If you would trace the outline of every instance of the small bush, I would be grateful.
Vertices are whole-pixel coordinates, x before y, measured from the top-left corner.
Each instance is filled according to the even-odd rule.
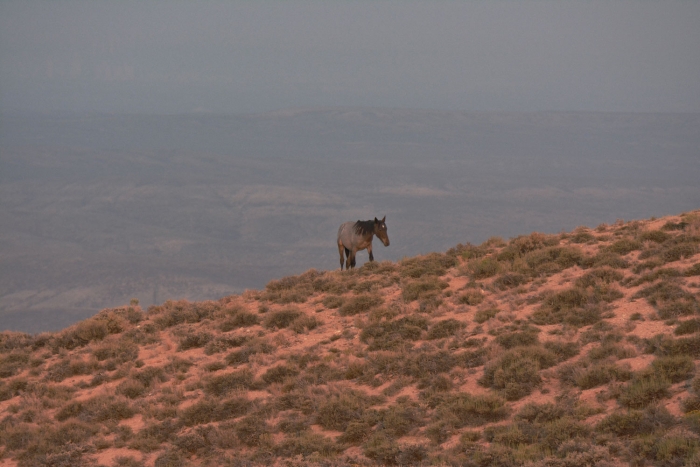
[[[93,354],[98,361],[103,361],[109,359],[114,359],[118,364],[136,360],[138,356],[139,347],[132,341],[127,339],[120,339],[108,342],[107,342],[94,349]]]
[[[700,331],[700,319],[692,319],[680,322],[674,331],[674,335],[683,335],[692,334]]]
[[[632,373],[629,369],[623,368],[613,364],[602,363],[580,370],[574,377],[574,382],[576,386],[584,390],[589,389],[610,383],[612,381],[627,381],[631,379]],[[565,372],[567,368],[563,368],[562,371]]]
[[[673,339],[665,336],[656,336],[655,338],[646,341],[648,353],[654,353],[661,356],[673,356],[684,355],[696,358],[700,358],[700,335],[694,335],[689,337]]]
[[[402,286],[402,296],[405,302],[409,302],[420,299],[426,299],[438,296],[442,290],[450,286],[447,282],[440,280],[434,276],[429,276],[421,279],[405,282]]]
[[[466,326],[463,322],[452,319],[440,321],[431,326],[427,335],[427,339],[431,340],[449,337],[453,335]]]
[[[688,242],[686,243],[681,243],[670,246],[662,250],[660,254],[661,258],[666,262],[670,262],[679,261],[685,258],[689,258],[695,255],[697,251],[697,246],[693,243]]]
[[[248,363],[251,356],[260,353],[267,354],[272,353],[275,349],[273,346],[265,341],[258,341],[250,341],[249,343],[239,350],[234,351],[228,354],[225,359],[228,365],[234,366],[241,364]]]
[[[458,303],[467,305],[474,306],[478,305],[483,302],[484,298],[483,293],[479,290],[469,290],[463,294],[458,297]]]
[[[700,274],[700,263],[695,263],[695,264],[687,269],[683,274],[687,277],[695,276],[699,276]]]
[[[254,377],[251,371],[246,369],[235,372],[213,376],[207,380],[205,380],[204,389],[205,393],[217,396],[222,396],[232,391],[244,389],[256,389],[257,386],[254,381]]]
[[[238,421],[234,426],[233,430],[240,442],[250,447],[255,447],[260,445],[263,441],[264,437],[270,433],[270,429],[267,424],[263,415],[258,413],[253,413]]]
[[[315,453],[323,457],[330,457],[343,451],[344,447],[335,443],[329,438],[317,433],[304,432],[294,436],[286,438],[279,443],[274,448],[274,453],[278,456],[285,457],[304,456],[308,456]]]
[[[279,383],[283,382],[286,378],[298,376],[299,372],[297,368],[287,365],[283,364],[270,368],[263,374],[261,378],[266,384]]]
[[[316,415],[316,423],[329,430],[344,431],[351,421],[361,419],[363,413],[370,403],[369,398],[365,395],[357,391],[345,391],[347,392],[332,396],[322,402],[319,406]]]
[[[651,371],[656,375],[662,379],[667,379],[672,383],[676,383],[692,378],[695,372],[695,368],[694,359],[687,355],[678,355],[674,356],[659,357],[652,362],[651,367]]]
[[[432,253],[425,256],[406,259],[400,262],[399,267],[399,272],[402,277],[408,277],[416,279],[426,276],[441,276],[445,274],[449,268],[453,267],[457,264],[456,260],[453,256],[437,253]]]
[[[339,316],[353,316],[361,313],[365,313],[382,304],[383,300],[379,295],[362,294],[351,298],[341,305],[338,310]]]
[[[401,370],[404,375],[424,379],[441,373],[445,373],[449,371],[460,362],[461,355],[442,350],[435,352],[420,351],[406,356],[401,363]]]
[[[203,399],[184,409],[178,411],[178,422],[185,426],[192,426],[210,423],[216,421],[226,420],[239,417],[248,413],[253,408],[253,402],[244,397],[234,397],[234,398],[222,401],[214,399]]]
[[[401,452],[397,442],[383,431],[378,431],[373,434],[363,446],[363,454],[370,459],[385,465],[394,465],[398,463],[398,458]]]
[[[498,308],[486,308],[478,310],[475,314],[474,319],[478,324],[482,324],[488,320],[496,316],[500,311]]]
[[[624,238],[614,242],[605,249],[617,254],[625,255],[633,251],[641,249],[642,246],[640,242],[629,238]]]
[[[528,277],[523,274],[511,272],[502,275],[496,278],[493,283],[494,287],[502,291],[520,286],[525,284],[529,281]]]
[[[565,361],[579,354],[580,350],[579,344],[575,342],[548,341],[543,344],[545,348],[556,356],[558,361],[561,362]]]
[[[467,426],[477,426],[502,420],[509,416],[510,411],[504,400],[499,397],[491,395],[475,396],[465,393],[451,393],[442,398],[435,408],[435,421],[445,421],[455,428],[461,428]]]
[[[661,230],[654,230],[652,231],[647,231],[643,232],[637,237],[640,242],[649,241],[657,243],[663,243],[672,237],[667,233]]]
[[[541,347],[533,346],[516,348],[508,351],[496,360],[488,363],[484,369],[484,375],[478,382],[484,386],[499,390],[507,400],[517,400],[531,393],[533,389],[541,383],[541,378],[539,374],[540,369],[553,366],[557,361],[555,355]]]
[[[348,424],[345,430],[338,439],[341,443],[347,443],[353,445],[359,445],[368,439],[372,431],[372,425],[365,420],[351,420]]]
[[[593,242],[596,240],[595,236],[586,230],[576,230],[570,238],[571,242],[574,243],[579,244]]]
[[[205,346],[205,354],[210,355],[222,352],[234,347],[240,347],[250,341],[252,337],[245,335],[239,336],[220,336],[215,338]]]
[[[212,340],[212,334],[205,332],[199,332],[197,333],[189,334],[181,339],[177,349],[179,351],[183,351],[195,348],[200,348],[205,346],[208,342]]]
[[[373,322],[366,326],[362,331],[360,335],[360,340],[365,343],[369,344],[368,350],[388,350],[403,346],[406,341],[414,341],[421,338],[423,331],[428,330],[428,323],[427,319],[419,315],[411,315],[397,320]]]
[[[238,311],[231,317],[222,322],[219,328],[222,332],[226,332],[243,327],[247,327],[254,326],[260,324],[260,321],[258,316],[252,313],[244,311]]]
[[[668,379],[658,376],[653,373],[642,373],[636,377],[625,386],[622,389],[618,398],[618,402],[624,406],[633,409],[639,409],[644,408],[655,402],[670,396],[669,389],[671,383]]]
[[[119,384],[116,389],[116,393],[123,395],[128,398],[133,399],[139,398],[144,395],[147,391],[147,389],[141,382],[130,379],[128,379]]]
[[[578,327],[589,325],[600,321],[601,317],[601,306],[595,303],[596,298],[592,295],[590,297],[586,292],[576,287],[559,292],[547,295],[543,300],[541,305],[530,317],[535,324],[542,325],[560,324],[563,323]]]
[[[536,329],[529,329],[527,330],[501,334],[496,337],[495,341],[500,345],[506,349],[511,349],[520,346],[527,346],[539,344],[539,341]]]
[[[290,308],[270,313],[265,319],[263,325],[269,329],[281,329],[289,327],[294,321],[302,315],[302,312],[296,308]]]
[[[491,277],[495,275],[500,271],[501,267],[499,263],[495,258],[488,257],[481,259],[473,260],[468,264],[468,268],[473,279],[483,279]]]
[[[323,324],[319,319],[314,316],[310,316],[304,313],[303,313],[293,321],[289,327],[296,333],[299,334],[315,329]]]
[[[583,253],[578,247],[549,247],[524,254],[523,258],[529,269],[530,274],[536,276],[549,275],[579,264],[583,261]]]
[[[601,283],[606,284],[611,284],[615,282],[618,282],[623,279],[623,274],[611,268],[596,268],[586,273],[578,279],[576,281],[576,285],[582,288],[593,287]]]
[[[82,401],[70,402],[57,411],[54,418],[59,421],[67,420],[68,418],[75,417],[84,422],[90,423],[95,422],[117,421],[130,418],[135,414],[135,410],[125,400],[108,396],[98,396]]]
[[[581,266],[590,268],[593,267],[597,268],[604,267],[609,267],[615,269],[624,269],[629,268],[630,264],[617,253],[604,250],[592,257],[586,258],[582,261]]]
[[[379,416],[383,429],[391,436],[397,438],[407,435],[414,429],[422,425],[423,412],[419,404],[413,402],[405,401],[380,411]]]
[[[328,295],[322,300],[323,306],[329,309],[334,309],[338,308],[343,305],[344,301],[343,297],[335,295]]]

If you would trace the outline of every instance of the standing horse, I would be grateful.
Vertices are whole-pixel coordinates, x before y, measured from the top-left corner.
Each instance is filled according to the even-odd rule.
[[[384,217],[381,221],[376,218],[366,221],[346,222],[341,225],[338,231],[337,243],[340,256],[340,265],[342,271],[344,262],[346,269],[354,268],[356,263],[355,258],[356,253],[361,250],[367,249],[369,254],[369,261],[373,261],[372,244],[373,236],[376,235],[382,242],[385,246],[389,246],[390,242],[387,233],[387,229]],[[344,254],[348,257],[345,262]]]

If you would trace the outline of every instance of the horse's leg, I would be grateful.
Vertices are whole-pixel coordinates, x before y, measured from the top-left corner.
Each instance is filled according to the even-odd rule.
[[[356,251],[353,249],[351,252],[350,256],[348,257],[348,261],[350,265],[351,268],[355,268],[356,262]]]
[[[372,245],[370,244],[367,248],[369,255],[369,260],[370,262],[374,261],[374,258],[372,250]]]
[[[345,261],[344,252],[347,252],[347,250],[340,241],[339,243],[338,241],[338,247],[340,258],[340,265],[341,271],[343,270],[343,266]]]

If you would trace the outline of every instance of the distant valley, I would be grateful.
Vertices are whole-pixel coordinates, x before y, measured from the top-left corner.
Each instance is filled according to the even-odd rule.
[[[253,115],[228,116],[201,114],[170,116],[117,115],[7,114],[0,117],[0,328],[33,332],[59,329],[108,307],[122,305],[137,297],[143,307],[170,299],[205,300],[264,286],[268,281],[314,268],[323,270],[339,268],[335,237],[340,222],[386,215],[391,247],[374,246],[378,260],[393,260],[446,249],[459,243],[481,243],[491,234],[507,238],[536,231],[553,233],[582,224],[590,226],[699,208],[700,202],[700,114],[530,113],[470,113],[374,109],[308,109]],[[367,260],[364,252],[357,256],[360,264]]]

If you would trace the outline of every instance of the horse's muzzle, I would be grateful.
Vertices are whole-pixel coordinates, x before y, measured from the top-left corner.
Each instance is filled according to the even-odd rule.
[[[385,247],[387,247],[391,244],[390,243],[388,236],[386,239],[381,239],[381,240]]]

